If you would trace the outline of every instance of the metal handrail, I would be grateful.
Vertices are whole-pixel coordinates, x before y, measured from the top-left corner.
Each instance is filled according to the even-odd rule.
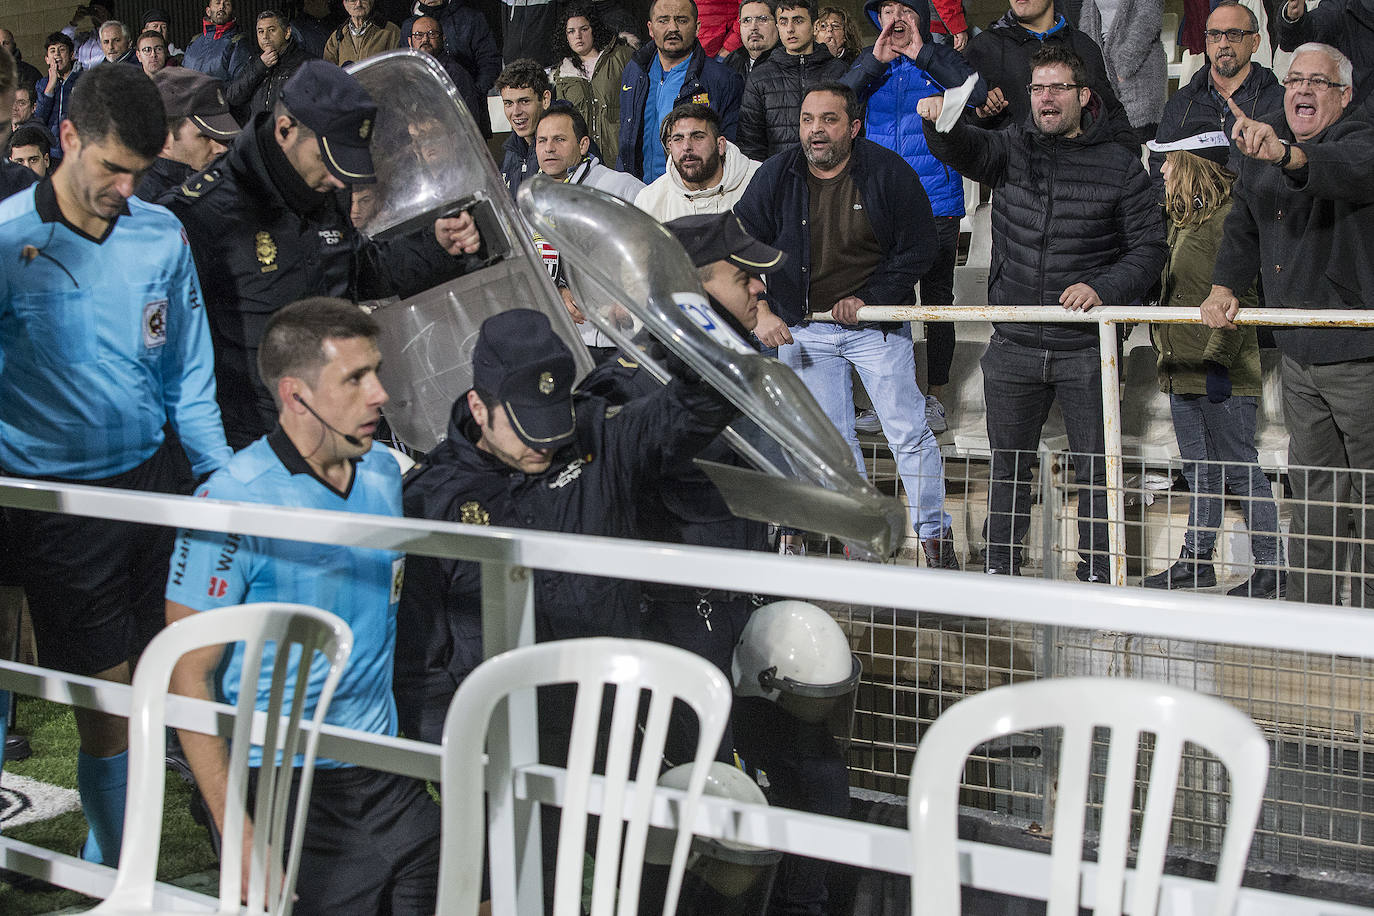
[[[972,321],[1054,323],[1090,323],[1098,325],[1104,429],[1108,544],[1113,585],[1126,585],[1125,533],[1120,398],[1120,375],[1117,357],[1116,325],[1126,323],[1159,323],[1202,324],[1199,308],[1172,307],[1102,306],[1086,311],[1071,311],[1055,306],[863,306],[856,315],[861,322]],[[1234,322],[1238,325],[1333,328],[1338,327],[1374,327],[1374,311],[1333,309],[1322,310],[1255,308],[1240,310]],[[830,311],[811,313],[811,321],[835,321]]]

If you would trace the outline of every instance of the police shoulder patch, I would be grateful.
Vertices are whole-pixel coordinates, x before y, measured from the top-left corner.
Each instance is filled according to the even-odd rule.
[[[604,415],[605,419],[610,419],[616,416],[622,411],[623,407],[622,405],[613,405],[606,408]]]
[[[219,171],[215,169],[194,175],[180,186],[179,193],[184,197],[191,199],[198,198],[211,189],[218,179]]]

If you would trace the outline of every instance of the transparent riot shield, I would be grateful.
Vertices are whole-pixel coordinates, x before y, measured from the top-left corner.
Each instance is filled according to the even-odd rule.
[[[900,502],[876,492],[856,471],[851,450],[796,375],[779,361],[759,354],[715,315],[698,281],[697,272],[672,234],[642,210],[601,191],[536,177],[523,183],[517,199],[523,217],[577,267],[579,283],[598,287],[580,298],[588,318],[627,352],[635,352],[635,334],[648,332],[740,408],[748,422],[727,430],[732,444],[758,471],[700,461],[736,515],[834,535],[865,556],[886,558],[899,544],[909,522]],[[670,377],[666,367],[646,357],[644,364],[661,380]]]
[[[370,145],[377,173],[373,212],[360,229],[378,239],[428,232],[436,218],[466,211],[472,214],[484,239],[478,269],[409,298],[366,303],[381,326],[382,380],[392,399],[384,409],[389,423],[406,444],[426,452],[445,439],[452,404],[472,386],[471,353],[483,320],[511,308],[531,308],[544,312],[575,357],[579,378],[593,367],[589,356],[521,221],[477,127],[443,68],[428,55],[400,49],[352,65],[348,68],[379,103]]]

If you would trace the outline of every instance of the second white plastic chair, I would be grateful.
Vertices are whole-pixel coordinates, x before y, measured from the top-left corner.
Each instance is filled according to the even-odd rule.
[[[503,728],[488,730],[497,704],[516,691],[562,684],[577,686],[561,815],[552,912],[557,916],[581,914],[588,806],[601,727],[604,688],[615,687],[601,795],[603,815],[599,817],[590,913],[594,916],[633,916],[638,910],[640,881],[652,804],[674,699],[687,704],[698,718],[699,736],[685,800],[676,810],[679,821],[663,912],[675,913],[699,798],[730,712],[732,692],[723,674],[703,658],[670,646],[635,640],[592,638],[555,641],[514,650],[485,661],[462,682],[450,706],[444,729],[442,774],[443,834],[438,912],[446,916],[475,914],[480,894],[484,842],[483,799],[485,787],[492,822],[514,808],[516,774],[493,762],[483,779],[483,747],[488,744],[492,761],[509,760]],[[494,872],[492,903],[495,914],[512,912],[515,879]],[[648,695],[641,729],[641,693]],[[637,743],[640,749],[637,768],[631,756]]]
[[[1211,914],[1225,916],[1232,913],[1264,792],[1268,765],[1268,745],[1250,718],[1220,700],[1160,683],[1106,678],[1062,678],[996,688],[958,702],[940,716],[921,738],[909,788],[909,815],[914,851],[912,898],[921,916],[957,916],[960,912],[961,888],[957,846],[958,788],[969,752],[990,738],[1045,728],[1063,727],[1050,863],[1051,891],[1047,916],[1075,916],[1079,913],[1081,857],[1095,728],[1111,729],[1096,874],[1095,916],[1152,916],[1156,913],[1181,757],[1186,741],[1204,747],[1225,763],[1230,780],[1229,818],[1218,866]],[[1136,794],[1137,754],[1143,732],[1156,737],[1131,895],[1123,910],[1133,803]]]
[[[219,914],[290,914],[304,830],[293,831],[285,866],[279,851],[287,848],[286,825],[295,762],[300,757],[300,782],[293,822],[304,825],[321,723],[352,647],[352,632],[339,617],[312,606],[260,602],[205,611],[183,619],[162,630],[145,649],[134,677],[129,725],[129,780],[119,869],[111,896],[90,912],[101,915],[154,913],[155,878],[161,835],[165,780],[165,705],[173,667],[190,650],[243,642],[243,672],[230,753],[220,871]],[[254,905],[240,906],[244,822],[256,697],[267,645],[273,648],[268,702],[256,794],[249,899]],[[300,724],[303,715],[310,665],[318,652],[329,666],[321,694],[311,716],[312,727],[302,742]],[[265,888],[277,889],[268,899]]]

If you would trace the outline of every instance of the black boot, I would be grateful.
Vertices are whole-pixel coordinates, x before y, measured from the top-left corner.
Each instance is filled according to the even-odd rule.
[[[1250,578],[1227,592],[1228,596],[1263,598],[1282,598],[1285,592],[1286,580],[1286,571],[1267,568],[1257,568]]]
[[[1181,551],[1179,559],[1166,570],[1145,578],[1142,583],[1143,587],[1159,589],[1187,589],[1212,587],[1216,585],[1215,569],[1211,563],[1212,551],[1196,555],[1185,546]]]

